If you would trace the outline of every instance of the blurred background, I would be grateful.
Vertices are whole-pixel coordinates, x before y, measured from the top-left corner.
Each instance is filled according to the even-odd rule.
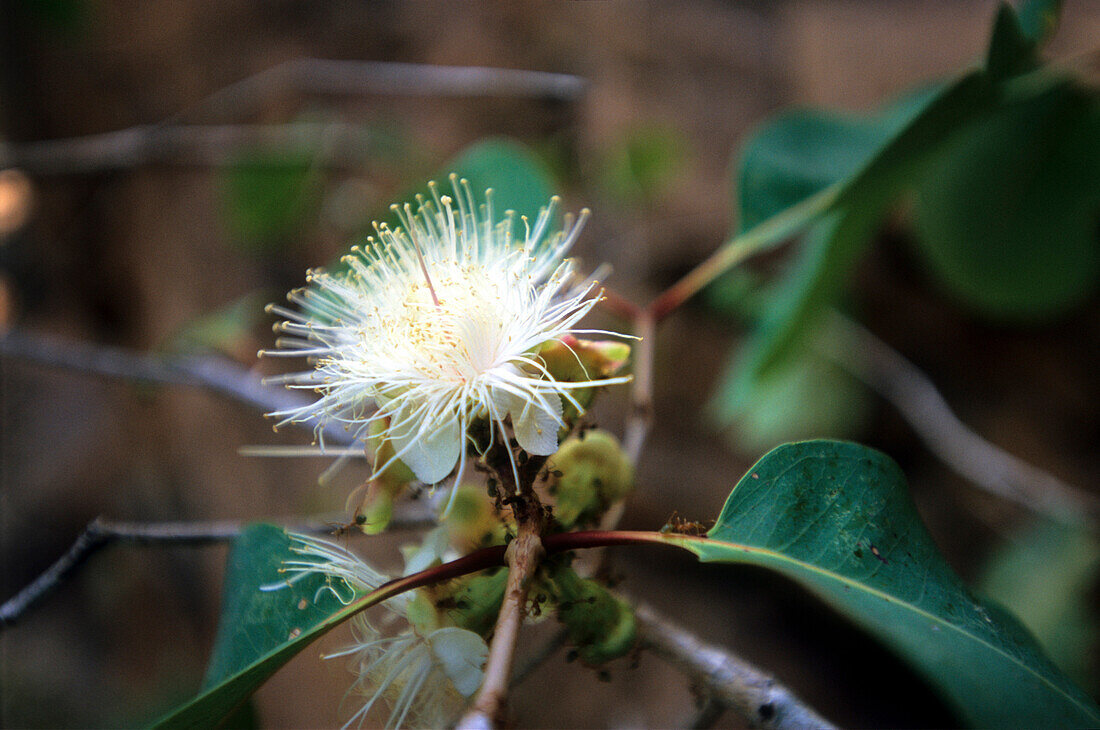
[[[250,369],[273,338],[263,305],[303,282],[305,269],[334,260],[393,202],[486,137],[523,145],[554,180],[568,208],[594,210],[575,252],[590,270],[603,261],[614,266],[608,285],[643,304],[707,256],[736,228],[732,169],[746,137],[778,111],[797,105],[865,113],[918,84],[950,75],[982,58],[996,2],[915,1],[417,3],[4,0],[0,8],[0,329],[162,354],[214,352]],[[258,411],[194,388],[136,385],[4,356],[0,429],[0,597],[7,599],[53,562],[97,514],[127,520],[279,519],[339,512],[363,470],[354,465],[319,486],[327,461],[245,458],[240,446],[309,443],[309,433],[274,433]],[[986,587],[1038,568],[1069,586],[1035,599],[1018,584],[998,589],[1034,603],[1019,609],[1062,627],[1063,662],[1096,695],[1096,544],[1086,537],[1036,530],[1028,513],[984,493],[935,459],[895,410],[848,377],[817,382],[785,404],[783,424],[721,418],[712,399],[745,326],[699,296],[667,321],[656,338],[655,419],[623,527],[656,530],[675,512],[690,520],[713,520],[738,477],[767,449],[785,439],[815,435],[850,437],[883,450],[900,463],[931,532],[957,572]],[[903,208],[858,267],[847,310],[929,376],[964,422],[996,444],[1088,492],[1100,481],[1100,308],[1092,295],[1026,326],[989,318],[944,288],[916,255]],[[102,552],[37,609],[0,634],[0,724],[7,727],[115,726],[145,723],[196,692],[217,624],[224,547],[112,547]],[[619,551],[612,554],[618,585],[775,674],[827,717],[850,727],[951,726],[957,721],[924,682],[885,649],[790,583],[751,568],[700,568],[687,556]],[[696,698],[686,679],[649,654],[611,664],[608,679],[566,662],[563,650],[512,695],[515,722],[520,727],[664,727],[691,722]],[[432,92],[425,75],[387,90],[312,73],[299,59],[367,60],[538,70],[580,77],[536,93],[490,85],[458,95]],[[350,675],[341,661],[321,662],[311,647],[258,692],[257,711],[263,727],[335,726],[351,714]],[[1100,34],[1100,2],[1070,2],[1047,55],[1059,57],[1093,49]],[[381,566],[399,567],[399,535],[355,542]],[[626,393],[601,399],[593,418],[621,433]],[[840,388],[844,408],[814,407]],[[339,630],[322,642],[322,652],[348,640]],[[785,259],[780,253],[758,267],[769,274]],[[726,712],[718,726],[738,727],[738,717]],[[137,127],[129,136],[91,137]],[[600,326],[624,326],[605,313]]]

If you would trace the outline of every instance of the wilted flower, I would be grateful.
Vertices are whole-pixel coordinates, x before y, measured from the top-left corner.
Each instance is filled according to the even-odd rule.
[[[481,684],[488,648],[483,638],[472,631],[455,627],[441,628],[422,634],[412,629],[392,637],[383,637],[361,615],[351,619],[356,638],[354,645],[325,657],[349,656],[353,658],[352,670],[359,677],[352,689],[368,699],[355,713],[344,727],[357,722],[361,724],[379,698],[385,698],[392,708],[386,727],[401,727],[408,718],[418,727],[446,727],[465,707],[467,702]]]
[[[324,539],[297,533],[288,533],[291,542],[290,551],[303,557],[297,559],[284,561],[280,572],[290,574],[290,579],[261,587],[262,591],[278,590],[312,574],[322,574],[329,580],[324,589],[329,591],[345,606],[354,599],[356,593],[364,593],[374,590],[389,580],[388,576],[376,570],[359,557],[342,546]]]
[[[345,727],[364,722],[368,713],[380,698],[385,698],[392,709],[386,727],[401,727],[407,719],[421,727],[443,727],[463,710],[467,701],[480,686],[488,648],[483,638],[476,633],[459,627],[408,626],[395,635],[385,636],[360,613],[351,620],[354,642],[348,647],[324,658],[352,657],[351,669],[358,677],[352,689],[366,698],[366,702],[352,715]],[[305,535],[291,534],[291,551],[303,557],[284,562],[284,572],[291,574],[290,582],[317,573],[331,579],[325,589],[332,591],[341,602],[348,603],[355,596],[351,591],[368,592],[388,579],[348,549],[330,541]],[[393,614],[407,617],[411,594],[401,594],[383,604]],[[277,590],[287,585],[287,580],[261,589]]]
[[[393,457],[375,466],[378,473],[399,458],[424,483],[435,484],[464,466],[468,428],[479,417],[491,421],[490,438],[506,437],[505,422],[509,417],[518,445],[530,454],[548,455],[556,451],[558,430],[564,425],[562,398],[582,411],[571,390],[625,381],[626,376],[568,381],[556,380],[537,353],[540,347],[584,332],[576,324],[597,303],[594,280],[577,280],[572,261],[563,258],[575,240],[588,211],[575,222],[567,214],[560,229],[553,224],[559,199],[553,198],[532,224],[508,211],[500,221],[493,214],[491,190],[479,207],[465,181],[458,183],[452,175],[455,198],[440,194],[433,183],[431,199],[418,198],[418,208],[392,206],[402,226],[375,225],[376,236],[344,258],[347,270],[333,273],[314,270],[306,276],[310,286],[287,295],[302,311],[275,306],[268,309],[286,318],[275,354],[309,356],[317,369],[281,377],[291,387],[314,389],[321,397],[314,404],[271,414],[282,418],[279,425],[293,421],[340,422],[364,442],[371,422],[383,424],[382,437],[393,445]]]

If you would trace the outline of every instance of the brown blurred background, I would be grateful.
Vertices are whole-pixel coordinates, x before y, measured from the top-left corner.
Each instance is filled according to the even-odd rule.
[[[398,194],[438,171],[454,154],[483,137],[505,135],[528,144],[556,172],[568,207],[595,211],[576,252],[590,265],[613,264],[612,287],[644,302],[717,247],[732,227],[730,158],[752,128],[791,104],[866,111],[916,83],[951,73],[981,57],[996,3],[943,1],[385,3],[6,0],[0,4],[0,143],[13,144],[102,133],[173,118],[192,124],[341,122],[363,129],[365,151],[311,177],[302,214],[278,231],[257,231],[232,205],[231,149],[204,161],[143,152],[153,161],[114,169],[31,171],[18,188],[28,219],[0,232],[0,327],[143,350],[170,347],[195,321],[258,291],[250,334],[221,347],[248,367],[271,337],[260,307],[301,282],[304,269],[332,260]],[[309,442],[306,434],[274,434],[259,413],[193,389],[139,387],[4,358],[0,455],[0,597],[6,599],[51,563],[96,515],[133,520],[275,518],[339,511],[358,473],[351,468],[326,487],[316,483],[324,461],[243,458],[240,445]],[[144,723],[196,691],[216,626],[224,548],[112,548],[94,557],[78,576],[0,639],[0,724],[6,726],[111,726]],[[929,374],[965,422],[993,441],[1079,487],[1094,489],[1100,475],[1096,446],[1100,430],[1100,310],[1094,300],[1050,326],[1022,329],[986,325],[943,297],[913,260],[900,225],[888,231],[858,271],[851,304],[864,323]],[[750,569],[702,569],[681,556],[620,551],[613,557],[624,588],[772,671],[831,719],[849,726],[945,726],[955,721],[924,682],[877,644],[785,581]],[[712,519],[738,477],[762,451],[735,447],[702,414],[730,347],[742,332],[695,301],[665,324],[657,340],[656,420],[624,526],[657,529],[675,510],[689,519]],[[336,96],[279,85],[252,102],[207,103],[212,93],[282,62],[300,58],[360,59],[532,69],[577,74],[590,84],[575,103],[503,97],[441,98],[373,94]],[[687,681],[650,655],[612,665],[610,682],[565,661],[561,651],[515,693],[512,704],[518,727],[662,727],[687,723],[695,703]],[[970,579],[1024,515],[975,490],[932,458],[889,405],[875,404],[853,437],[890,453],[905,469],[922,513],[956,569]],[[259,692],[257,707],[264,727],[334,726],[351,713],[341,700],[351,678],[339,661],[321,663],[312,647]],[[1084,50],[1100,39],[1100,2],[1069,2],[1050,56]],[[660,179],[635,190],[620,158],[637,139],[658,138]],[[625,402],[621,394],[603,399],[596,415],[602,426],[620,429]],[[397,566],[396,538],[358,544],[380,564]],[[727,712],[719,725],[737,727],[739,719]]]

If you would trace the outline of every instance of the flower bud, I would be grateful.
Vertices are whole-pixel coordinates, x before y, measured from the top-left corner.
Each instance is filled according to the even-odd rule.
[[[399,459],[394,459],[395,453],[393,442],[384,438],[390,427],[390,419],[386,418],[374,421],[369,425],[367,446],[368,452],[373,454],[374,462],[376,468],[387,465],[380,474],[375,474],[375,480],[384,480],[385,485],[400,487],[412,482],[416,477],[410,469]]]
[[[388,427],[387,419],[382,419],[370,425],[367,444],[368,452],[373,454],[375,467],[389,463],[386,468],[376,472],[368,483],[366,494],[357,512],[357,522],[365,534],[372,535],[379,534],[385,530],[392,518],[394,500],[407,484],[416,478],[405,464],[393,458],[395,453],[392,443],[382,437]]]
[[[595,581],[581,578],[569,566],[563,566],[552,574],[552,582],[556,589],[558,605],[558,618],[574,643],[579,657],[586,665],[596,666],[625,655],[634,647],[636,638],[636,620],[631,606],[613,595]]]
[[[592,429],[566,440],[548,463],[547,468],[551,478],[549,490],[555,501],[555,518],[565,527],[596,522],[609,507],[629,494],[633,487],[634,476],[633,467],[614,436],[604,430]]]
[[[557,380],[564,382],[582,382],[610,377],[614,375],[624,367],[630,357],[631,345],[616,341],[596,341],[580,340],[570,334],[560,339],[546,343],[538,353],[548,372]],[[571,394],[584,409],[589,406],[595,394],[595,388],[572,389]],[[572,403],[566,403],[565,420],[572,420],[578,415]]]
[[[477,486],[465,485],[457,488],[445,523],[452,546],[460,553],[465,554],[480,548],[504,543],[505,525],[484,488]]]

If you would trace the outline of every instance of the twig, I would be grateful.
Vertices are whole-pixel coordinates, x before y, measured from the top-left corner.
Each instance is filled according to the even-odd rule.
[[[147,164],[168,162],[187,165],[217,165],[225,162],[227,155],[237,150],[256,148],[286,151],[309,150],[316,163],[331,167],[359,167],[374,147],[373,135],[362,126],[336,122],[295,122],[284,124],[260,125],[196,125],[150,124],[90,136],[40,141],[17,145],[0,145],[0,168],[17,167],[38,175],[78,174],[136,167]]]
[[[823,354],[851,373],[894,405],[933,454],[950,468],[983,490],[1042,514],[1070,524],[1086,524],[1094,527],[1100,519],[1100,499],[1077,489],[1048,473],[1029,464],[987,441],[959,420],[928,376],[864,327],[836,312],[828,314],[828,327],[814,342],[814,346]]]
[[[497,727],[502,724],[505,700],[510,680],[516,640],[524,615],[528,584],[544,553],[540,533],[541,520],[527,520],[520,521],[516,537],[509,545],[506,555],[509,570],[507,587],[497,620],[481,687],[471,708],[457,724],[458,730],[471,730]]]
[[[18,332],[12,332],[0,338],[0,355],[72,370],[141,383],[183,385],[203,388],[266,412],[286,410],[307,404],[312,400],[307,396],[284,388],[268,387],[252,372],[228,360],[211,357],[192,357],[166,358],[114,347],[75,342],[64,342],[50,338]],[[321,430],[326,440],[343,446],[352,442],[349,433],[339,426],[328,424]],[[313,429],[314,423],[304,422],[298,425]]]
[[[635,608],[642,644],[695,679],[721,703],[738,712],[754,727],[781,730],[835,727],[774,678],[758,668],[718,647],[706,644],[684,629],[674,624],[644,604]]]
[[[33,581],[0,606],[0,630],[17,622],[25,613],[59,588],[61,584],[99,550],[113,543],[120,542],[149,546],[174,545],[202,545],[230,541],[236,538],[248,522],[235,520],[207,522],[161,522],[141,523],[113,521],[98,517],[89,523],[66,553]],[[391,529],[419,527],[435,524],[434,517],[420,506],[396,513],[390,523]],[[336,515],[287,524],[292,531],[314,534],[332,533],[341,517]]]
[[[714,726],[726,711],[726,706],[712,695],[709,695],[703,699],[703,703],[692,718],[687,725],[692,730],[708,730]]]
[[[446,97],[472,97],[476,96],[541,98],[568,101],[578,98],[588,85],[583,78],[572,75],[531,70],[368,61],[358,61],[303,58],[284,62],[228,86],[211,95],[190,111],[217,112],[227,108],[236,114],[249,113],[251,107],[273,90],[288,88],[303,93],[358,96],[367,94]]]
[[[842,189],[837,185],[833,185],[780,212],[724,243],[719,249],[658,296],[647,308],[654,320],[659,322],[721,275],[737,264],[756,254],[778,246],[800,231],[833,205]]]
[[[466,730],[498,727],[504,723],[507,692],[511,680],[516,640],[525,615],[527,593],[530,581],[546,553],[542,539],[542,532],[546,525],[546,513],[534,488],[534,483],[546,461],[545,456],[530,456],[519,468],[514,478],[506,476],[507,470],[495,469],[504,484],[512,483],[510,505],[517,524],[516,536],[508,545],[504,557],[509,568],[507,584],[490,645],[481,686],[470,708],[456,726],[461,730]]]
[[[0,144],[0,168],[19,167],[39,175],[80,173],[133,167],[154,162],[173,161],[188,164],[219,164],[229,151],[255,145],[285,149],[304,146],[325,151],[325,165],[356,165],[373,146],[372,134],[360,126],[340,123],[301,122],[277,125],[181,125],[180,119],[231,110],[236,118],[247,113],[273,91],[290,88],[300,93],[339,95],[385,94],[392,95],[449,97],[485,96],[546,98],[568,101],[578,98],[586,89],[586,80],[572,75],[529,70],[303,58],[282,63],[216,91],[197,104],[163,121],[85,137],[38,141],[18,145]]]

